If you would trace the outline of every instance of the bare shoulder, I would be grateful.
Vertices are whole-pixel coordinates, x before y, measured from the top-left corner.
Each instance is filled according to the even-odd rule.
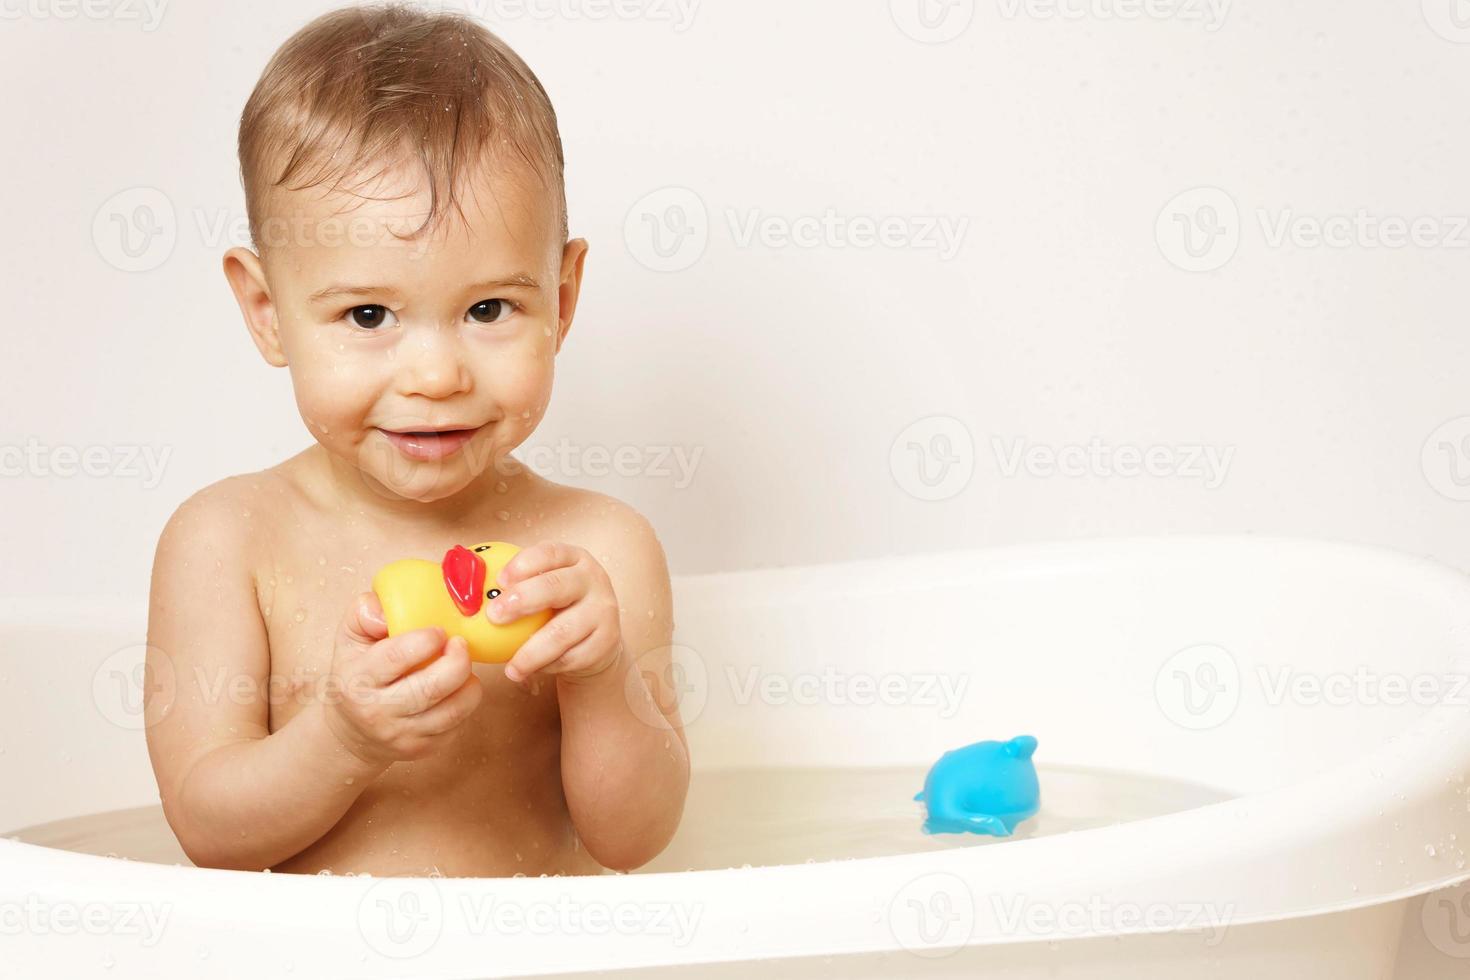
[[[226,581],[237,576],[249,578],[266,537],[260,532],[271,524],[271,508],[279,506],[280,493],[267,490],[266,485],[280,479],[268,471],[226,478],[199,490],[180,504],[166,523],[159,538],[154,564],[155,587],[161,572],[174,568],[181,572],[193,568],[195,574],[207,574],[216,581]]]
[[[600,559],[616,559],[620,554],[629,559],[657,557],[662,562],[663,551],[655,529],[649,520],[633,506],[610,495],[578,488],[555,486],[549,493],[550,511],[557,515],[559,525],[566,529],[568,543],[580,545]]]
[[[555,516],[563,541],[586,549],[608,572],[621,598],[637,601],[642,597],[658,605],[668,602],[669,576],[664,550],[652,523],[634,507],[612,496],[584,489],[547,484],[547,517]]]

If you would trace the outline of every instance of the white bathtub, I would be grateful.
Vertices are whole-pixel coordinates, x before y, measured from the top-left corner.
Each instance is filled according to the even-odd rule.
[[[1182,813],[1071,834],[897,856],[768,867],[562,879],[386,879],[302,877],[195,869],[112,859],[0,839],[0,976],[441,977],[568,975],[619,968],[661,976],[976,976],[1019,978],[1429,979],[1463,975],[1470,953],[1470,902],[1463,901],[1470,841],[1470,692],[1459,688],[1470,654],[1470,579],[1419,559],[1338,545],[1249,538],[1178,538],[1053,546],[690,578],[678,582],[677,615],[685,710],[697,772],[726,767],[920,765],[965,742],[1029,732],[1040,738],[1042,764],[1131,771],[1219,787],[1236,798]],[[157,801],[128,677],[142,654],[142,604],[116,609],[14,603],[5,612],[0,670],[0,830]],[[957,711],[947,716],[925,678],[969,681]],[[701,827],[686,821],[677,848],[699,850]],[[765,696],[742,696],[752,675],[776,678]],[[780,693],[788,681],[817,698]]]

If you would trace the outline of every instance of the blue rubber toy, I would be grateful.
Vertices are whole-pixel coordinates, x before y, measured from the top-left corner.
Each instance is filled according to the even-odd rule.
[[[969,832],[1003,837],[1011,835],[1020,822],[1036,814],[1039,808],[1039,785],[1032,757],[1038,743],[1034,736],[1022,735],[1005,742],[984,741],[946,752],[929,770],[922,791],[913,798],[926,804],[927,816],[922,829],[927,834]]]

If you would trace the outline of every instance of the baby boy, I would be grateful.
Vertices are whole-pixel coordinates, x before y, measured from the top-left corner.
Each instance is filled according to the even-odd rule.
[[[578,298],[588,243],[567,236],[562,147],[553,108],[536,78],[514,51],[468,17],[392,6],[344,9],[316,19],[287,41],[268,64],[241,116],[239,155],[254,249],[231,248],[223,267],[255,346],[269,365],[288,368],[298,409],[315,443],[273,468],[217,482],[182,504],[163,531],[154,563],[149,624],[147,740],[167,820],[194,863],[218,868],[395,875],[577,874],[636,868],[659,853],[679,822],[688,782],[687,744],[666,678],[673,617],[664,554],[647,521],[611,497],[559,485],[519,465],[511,454],[542,420]],[[382,607],[368,586],[377,567],[406,556],[436,560],[454,546],[493,539],[521,546],[480,613],[501,624],[544,611],[551,616],[503,667],[472,662],[464,641],[432,626],[388,637]]]

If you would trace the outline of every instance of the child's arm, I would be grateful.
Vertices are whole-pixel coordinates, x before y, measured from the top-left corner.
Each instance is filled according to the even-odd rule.
[[[547,542],[521,551],[498,577],[504,592],[488,612],[494,621],[504,622],[541,609],[555,609],[554,616],[507,663],[507,677],[524,679],[537,672],[556,676],[562,728],[562,782],[572,820],[588,853],[606,867],[625,871],[648,862],[668,845],[682,814],[689,778],[688,751],[675,697],[667,683],[673,625],[669,580],[663,553],[652,531],[641,519],[620,539],[616,582],[585,549]]]
[[[437,728],[451,729],[476,708],[481,691],[462,642],[445,645],[443,632],[421,630],[387,641],[380,608],[371,594],[359,597],[340,628],[326,700],[314,699],[274,733],[269,733],[270,653],[252,579],[249,529],[236,518],[244,506],[226,490],[215,490],[186,501],[164,529],[155,558],[149,620],[145,717],[148,745],[166,816],[188,857],[201,866],[261,870],[300,852],[332,828],[368,784],[397,758],[416,758],[434,748]],[[410,678],[396,679],[443,649],[445,654]]]

